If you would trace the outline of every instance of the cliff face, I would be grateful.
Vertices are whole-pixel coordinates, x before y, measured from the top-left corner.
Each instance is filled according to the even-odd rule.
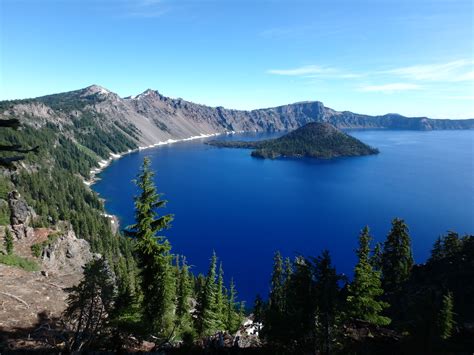
[[[17,117],[26,123],[39,127],[52,124],[65,130],[78,124],[81,120],[88,120],[85,124],[92,122],[103,131],[112,133],[119,132],[139,145],[144,146],[171,139],[181,139],[204,134],[223,133],[229,131],[267,131],[292,130],[311,122],[327,122],[338,128],[427,130],[442,129],[474,129],[474,119],[466,120],[442,120],[420,117],[410,118],[395,114],[389,114],[381,116],[369,116],[346,111],[341,112],[325,107],[322,103],[317,101],[296,103],[277,107],[247,111],[226,109],[221,107],[208,107],[183,100],[168,98],[153,90],[147,90],[138,96],[123,98],[101,87],[94,85],[87,88],[71,92],[46,96],[33,99],[0,102],[0,118]]]

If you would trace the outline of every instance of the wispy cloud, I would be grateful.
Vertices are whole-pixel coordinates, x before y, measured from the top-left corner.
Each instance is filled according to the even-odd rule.
[[[287,69],[273,69],[267,70],[267,73],[271,74],[287,76],[306,76],[318,74],[325,74],[335,72],[335,69],[320,66],[316,65],[306,65],[308,66],[303,66],[295,68]]]
[[[474,61],[462,59],[445,63],[418,65],[396,68],[380,72],[383,74],[393,75],[417,81],[433,81],[446,82],[469,81],[474,80],[474,73],[473,69],[474,65]]]
[[[361,85],[358,89],[358,91],[367,92],[372,92],[391,93],[405,91],[419,90],[422,88],[420,85],[409,83],[388,83],[390,84],[374,85]]]
[[[455,96],[448,96],[443,98],[454,100],[460,100],[473,101],[474,103],[474,95],[459,95]]]

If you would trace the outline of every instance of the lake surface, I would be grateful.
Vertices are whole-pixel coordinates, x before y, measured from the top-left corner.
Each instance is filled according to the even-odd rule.
[[[173,252],[186,255],[195,272],[206,272],[211,254],[214,249],[224,266],[226,281],[234,277],[240,297],[251,304],[256,294],[267,295],[274,251],[280,250],[284,256],[304,255],[316,256],[324,249],[329,249],[339,272],[351,274],[356,259],[353,251],[357,246],[358,232],[368,224],[376,241],[383,241],[390,228],[390,222],[395,217],[404,218],[409,225],[416,262],[424,262],[428,256],[434,240],[450,229],[462,234],[474,232],[474,131],[349,131],[350,134],[379,149],[380,155],[322,161],[311,159],[262,160],[250,157],[250,150],[213,147],[203,144],[203,140],[179,143],[130,154],[112,163],[101,175],[101,180],[93,187],[106,201],[106,211],[119,216],[123,227],[133,222],[133,197],[137,192],[132,182],[145,156],[151,156],[158,189],[169,202],[159,213],[174,213],[175,217],[172,228],[164,233],[173,245]],[[269,135],[245,134],[233,136],[223,136],[222,139],[258,139]]]

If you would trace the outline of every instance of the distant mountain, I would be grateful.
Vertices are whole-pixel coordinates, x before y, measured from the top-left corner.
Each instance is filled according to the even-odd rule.
[[[338,128],[426,130],[443,129],[474,129],[474,119],[464,120],[431,119],[423,117],[408,118],[397,114],[389,114],[381,116],[372,116],[357,114],[348,111],[340,112],[326,107],[318,101],[296,103],[277,107],[247,111],[226,109],[222,107],[210,107],[179,99],[172,99],[161,95],[158,91],[148,90],[137,96],[122,98],[110,91],[97,85],[93,85],[84,89],[30,99],[0,102],[0,119],[14,116],[20,118],[24,123],[37,127],[53,126],[65,132],[74,132],[82,134],[94,134],[99,141],[104,135],[119,137],[121,141],[126,141],[128,146],[145,146],[172,139],[181,139],[204,134],[222,133],[232,131],[266,131],[293,130],[311,122],[327,122]],[[115,152],[111,147],[109,152]]]
[[[267,140],[246,142],[240,141],[214,141],[208,142],[208,144],[221,147],[242,148],[247,148],[256,149],[252,152],[252,156],[257,157],[274,159],[280,157],[309,157],[326,159],[345,156],[356,156],[377,154],[378,150],[367,145],[355,138],[341,131],[329,123],[311,122],[279,138]]]

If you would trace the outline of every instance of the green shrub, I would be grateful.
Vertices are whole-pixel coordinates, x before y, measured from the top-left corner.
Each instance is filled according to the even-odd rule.
[[[10,224],[10,210],[6,203],[0,203],[0,225],[6,225]]]
[[[15,255],[0,255],[0,263],[7,265],[21,268],[27,271],[36,271],[40,270],[38,265],[35,261],[28,259]]]
[[[0,199],[2,199],[6,200],[8,196],[8,193],[13,189],[11,181],[9,179],[2,175],[0,175]]]
[[[39,258],[41,256],[43,248],[43,243],[37,243],[32,245],[31,246],[31,250],[33,255],[37,258]]]

